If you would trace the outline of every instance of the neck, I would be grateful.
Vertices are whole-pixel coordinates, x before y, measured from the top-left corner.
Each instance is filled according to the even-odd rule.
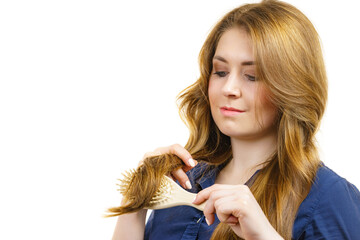
[[[257,166],[262,164],[273,154],[276,149],[276,139],[277,141],[276,135],[270,134],[263,137],[256,139],[241,139],[231,138],[233,156],[232,163],[244,169],[250,169]]]
[[[225,167],[221,172],[219,176],[219,183],[244,184],[257,170],[262,168],[264,164],[275,151],[276,149],[276,141],[277,139],[276,134],[269,134],[260,138],[252,139],[245,139],[231,138],[233,158]]]

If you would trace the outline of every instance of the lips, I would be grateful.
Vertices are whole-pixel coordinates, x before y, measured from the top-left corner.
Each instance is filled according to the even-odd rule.
[[[232,116],[245,112],[245,111],[235,108],[229,107],[221,107],[220,110],[223,115],[228,116]]]
[[[245,112],[243,111],[242,110],[230,107],[221,107],[221,110],[230,111],[241,112]]]
[[[228,107],[222,107],[219,109],[226,111],[240,112],[244,112],[245,111],[236,108]]]

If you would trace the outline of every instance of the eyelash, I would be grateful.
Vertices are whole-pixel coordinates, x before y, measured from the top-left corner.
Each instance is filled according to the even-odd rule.
[[[254,76],[246,74],[245,76],[249,79],[248,80],[252,81],[256,81],[258,79]]]
[[[223,71],[218,71],[214,73],[216,75],[220,77],[225,77],[227,74],[227,72]]]
[[[224,71],[218,71],[214,73],[216,75],[220,77],[225,77],[228,73]],[[245,74],[246,78],[250,81],[256,81],[257,79],[256,77],[248,74]]]

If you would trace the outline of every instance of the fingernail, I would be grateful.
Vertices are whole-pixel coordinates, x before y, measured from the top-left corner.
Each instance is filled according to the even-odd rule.
[[[186,181],[185,184],[187,188],[187,189],[191,189],[192,187],[191,183],[189,182],[191,181]]]
[[[210,224],[207,218],[205,218],[205,220],[208,226],[209,225],[210,227]]]
[[[193,204],[196,200],[197,196],[198,195],[196,195],[192,201]]]
[[[195,163],[193,159],[191,157],[188,161],[188,163],[189,163],[191,167],[195,167]]]

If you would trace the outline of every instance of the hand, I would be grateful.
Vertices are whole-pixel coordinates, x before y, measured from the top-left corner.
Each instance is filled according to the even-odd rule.
[[[272,226],[266,217],[249,188],[245,185],[224,185],[216,184],[199,192],[193,203],[195,204],[199,204],[207,200],[204,211],[206,222],[210,225],[214,222],[215,218],[214,214],[216,213],[219,220],[224,223],[228,224],[237,235],[247,240],[264,239],[282,239],[281,237]]]
[[[191,189],[192,187],[186,173],[188,171],[197,165],[197,161],[192,159],[191,155],[185,148],[178,144],[174,144],[167,147],[161,147],[156,149],[152,152],[149,152],[144,155],[143,159],[147,158],[148,157],[155,156],[163,154],[172,154],[176,155],[185,163],[184,167],[171,172],[172,177],[176,180],[178,180],[181,186],[188,189]],[[142,160],[141,162],[138,164],[141,164]]]

